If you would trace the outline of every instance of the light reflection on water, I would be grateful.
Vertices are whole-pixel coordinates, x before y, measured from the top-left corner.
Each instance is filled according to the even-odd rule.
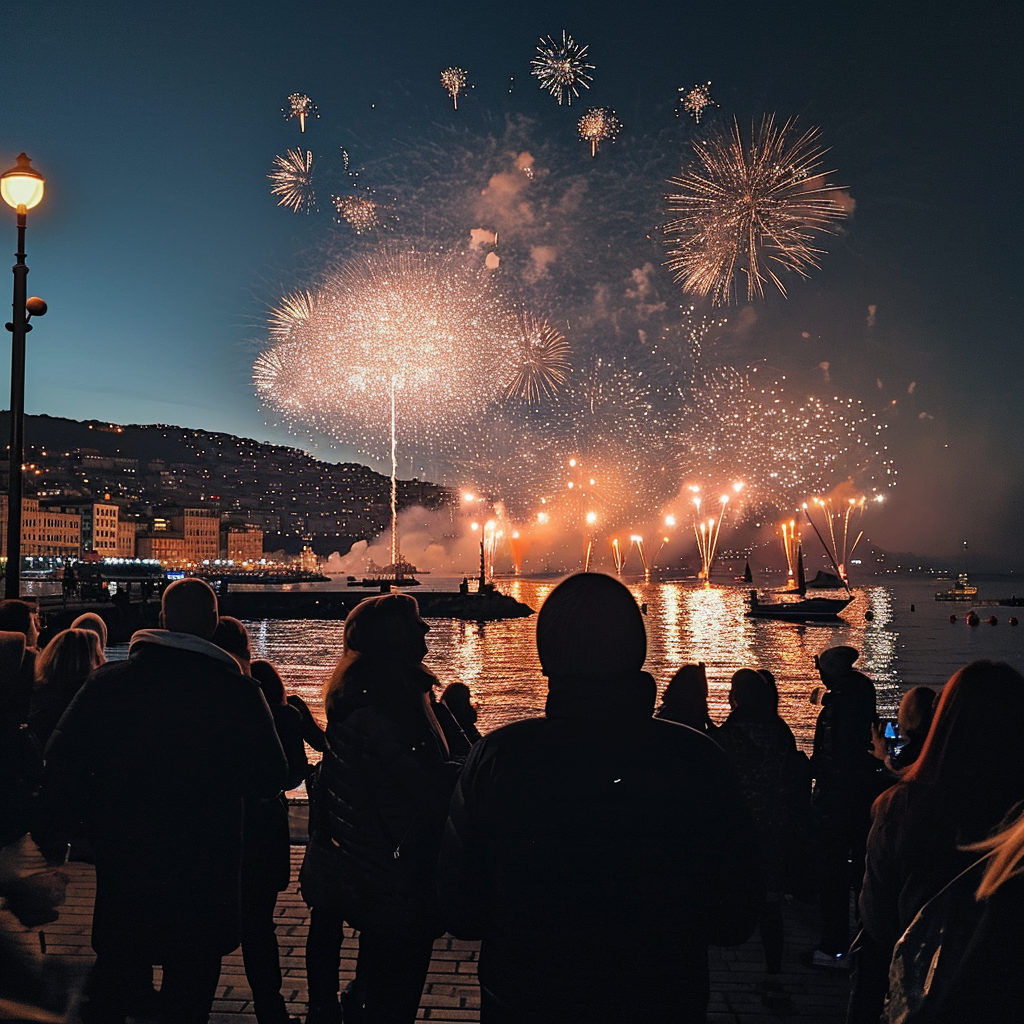
[[[1002,618],[1001,626],[970,629],[962,622],[967,609],[934,602],[934,581],[906,581],[857,589],[842,626],[808,626],[744,618],[745,586],[700,586],[694,583],[661,583],[630,580],[628,586],[638,602],[647,605],[648,658],[646,666],[662,689],[681,663],[705,661],[709,680],[711,716],[718,722],[726,717],[729,678],[740,667],[770,668],[779,683],[781,712],[805,748],[809,746],[818,709],[807,698],[817,680],[813,657],[830,646],[847,643],[862,652],[858,666],[875,681],[880,714],[893,714],[901,692],[913,684],[941,685],[959,666],[980,657],[1005,659],[1023,669],[1024,630],[1006,625],[1011,609],[990,609]],[[460,680],[470,686],[479,709],[482,732],[516,719],[542,714],[546,691],[535,649],[535,617],[483,624],[443,619],[430,619],[428,664],[443,685]],[[269,659],[278,667],[289,689],[302,695],[320,716],[320,689],[342,652],[341,621],[247,621],[255,656]],[[501,580],[500,589],[537,610],[557,581]],[[110,649],[108,656],[125,657],[125,647]],[[956,626],[947,622],[950,612],[959,612]],[[447,582],[433,579],[431,590]]]

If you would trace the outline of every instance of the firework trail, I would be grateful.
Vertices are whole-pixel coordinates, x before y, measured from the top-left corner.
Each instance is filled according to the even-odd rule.
[[[722,522],[730,497],[725,493],[720,498],[720,509],[718,517],[710,517],[705,521],[701,516],[701,500],[698,486],[689,488],[694,494],[693,502],[696,514],[693,525],[699,555],[701,559],[701,569],[697,577],[706,582],[710,580],[711,571],[717,555],[718,543]]]
[[[546,322],[540,321],[528,312],[523,318],[520,334],[522,341],[518,359],[511,378],[505,388],[504,395],[506,400],[517,398],[531,405],[538,405],[545,399],[554,398],[565,386],[572,368],[569,358],[570,347],[562,334]]]
[[[615,111],[607,107],[598,107],[587,110],[580,119],[577,126],[580,139],[590,144],[592,157],[596,156],[597,150],[600,143],[606,141],[614,142],[623,126],[622,122],[617,118]]]
[[[574,39],[563,30],[561,43],[556,42],[551,36],[541,38],[536,50],[536,55],[531,61],[531,74],[538,79],[540,88],[545,89],[562,105],[563,97],[570,106],[573,98],[579,98],[579,88],[589,89],[593,78],[586,72],[595,70],[595,66],[586,62],[588,47],[577,44]]]
[[[300,132],[305,132],[306,118],[319,118],[319,113],[316,105],[306,94],[294,93],[289,95],[287,99],[288,105],[281,110],[287,120],[298,118],[300,126]]]
[[[797,552],[801,542],[801,535],[796,529],[795,520],[791,519],[788,523],[783,521],[780,525],[780,533],[782,540],[782,544],[787,564],[788,578],[792,581],[795,575],[797,559]]]
[[[697,84],[688,89],[684,87],[677,89],[680,94],[678,101],[679,108],[676,112],[677,117],[680,109],[693,118],[698,125],[704,112],[710,106],[718,106],[717,102],[713,99],[710,93],[711,81],[704,84]]]
[[[819,145],[819,132],[814,127],[797,136],[792,118],[779,129],[767,115],[746,145],[735,120],[730,132],[693,144],[697,165],[669,181],[677,190],[666,198],[673,219],[664,227],[670,246],[666,263],[686,292],[710,297],[717,306],[731,301],[736,273],[743,273],[747,280],[747,300],[764,295],[764,285],[770,281],[785,295],[787,291],[780,275],[791,272],[807,278],[811,268],[818,268],[824,251],[812,244],[820,235],[833,233],[833,226],[847,214],[839,199],[842,188],[827,182],[827,172],[820,170],[825,150]]]
[[[467,73],[464,69],[452,66],[440,71],[440,83],[453,101],[454,109],[458,110],[458,96],[467,86]]]
[[[621,575],[625,564],[625,556],[620,550],[619,543],[617,538],[611,539],[611,546],[613,554],[613,561],[617,574]]]
[[[644,574],[649,575],[649,568],[647,560],[642,536],[633,534],[630,538],[631,544],[636,546],[641,562]]]
[[[307,213],[316,208],[316,199],[313,184],[313,156],[310,151],[294,150],[289,149],[284,157],[276,155],[273,161],[274,169],[267,176],[272,183],[270,193],[279,197],[278,206],[286,206],[297,213],[303,212]]]
[[[379,204],[365,196],[348,194],[343,196],[332,196],[332,202],[335,208],[337,223],[347,223],[359,235],[365,234],[380,226]]]
[[[833,498],[822,499],[816,497],[811,499],[810,507],[806,502],[802,506],[805,516],[821,542],[829,558],[841,579],[846,581],[849,561],[863,536],[862,530],[850,545],[851,519],[859,522],[863,515],[867,499],[863,496],[842,500],[837,511]],[[829,537],[828,543],[811,516],[811,507],[820,509],[824,525]]]

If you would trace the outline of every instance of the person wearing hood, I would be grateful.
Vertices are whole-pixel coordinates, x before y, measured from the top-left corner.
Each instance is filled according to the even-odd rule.
[[[627,588],[609,576],[585,572],[566,579],[551,592],[537,618],[537,647],[548,688],[545,717],[520,721],[491,732],[473,747],[453,797],[439,864],[439,881],[447,929],[460,938],[480,940],[481,1021],[485,1024],[514,1024],[705,1022],[709,995],[708,944],[740,944],[753,932],[764,898],[751,818],[726,755],[706,735],[653,716],[656,684],[644,670],[646,636],[641,612]]]
[[[818,692],[822,708],[816,723],[811,764],[814,786],[810,803],[817,855],[820,943],[806,958],[812,966],[845,969],[850,939],[849,926],[851,889],[856,899],[863,876],[866,841],[871,822],[871,804],[895,780],[873,752],[873,730],[877,724],[875,692],[873,681],[853,667],[860,653],[850,646],[836,646],[815,657],[815,665],[823,683]]]
[[[47,747],[43,786],[49,831],[62,830],[70,839],[80,821],[94,853],[97,883],[91,943],[97,955],[80,1012],[83,1024],[123,1024],[134,997],[148,990],[153,964],[164,967],[160,999],[162,1016],[179,1024],[203,1024],[208,1018],[220,972],[221,958],[239,945],[239,892],[243,799],[273,798],[285,785],[287,766],[267,703],[253,682],[242,675],[234,658],[210,642],[219,621],[215,592],[201,579],[185,579],[168,586],[162,598],[161,629],[138,631],[132,638],[127,660],[102,666],[90,675],[57,725]]]

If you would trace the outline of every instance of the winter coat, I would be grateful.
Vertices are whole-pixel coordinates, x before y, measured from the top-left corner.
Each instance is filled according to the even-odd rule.
[[[319,769],[312,809],[313,841],[335,846],[335,878],[328,880],[336,895],[332,902],[354,928],[394,935],[442,934],[434,873],[448,803],[457,772],[429,721],[424,689],[432,678],[419,668],[410,671],[375,666],[364,658],[348,669],[344,695],[328,706],[327,747]],[[404,688],[396,700],[396,687]]]
[[[97,885],[92,938],[97,953],[137,957],[153,963],[188,953],[223,955],[237,947],[243,799],[272,798],[285,786],[286,763],[266,701],[252,680],[242,676],[234,659],[204,639],[163,630],[143,630],[134,635],[127,661],[104,665],[91,674],[60,721],[47,747],[42,796],[50,811],[50,826],[71,831],[80,812],[95,857]]]
[[[733,770],[717,745],[691,728],[652,718],[656,685],[650,676],[640,672],[626,677],[553,681],[545,717],[516,722],[490,733],[473,747],[453,797],[440,864],[441,889],[448,930],[464,939],[482,939],[479,974],[488,1002],[506,1007],[510,1020],[703,1020],[708,993],[707,945],[743,943],[753,929],[764,896],[751,820]]]
[[[279,892],[287,888],[290,881],[290,833],[287,801],[283,791],[268,799],[246,799],[244,806],[242,881],[244,887]],[[303,726],[300,713],[291,705],[271,705],[270,710],[278,737],[286,757],[288,770],[284,788],[289,791],[305,780],[309,768],[303,737]]]
[[[785,861],[796,796],[794,791],[803,756],[797,750],[795,738],[788,725],[777,715],[771,717],[749,716],[735,709],[715,734],[714,740],[725,751],[736,771],[743,794],[751,811],[764,859],[764,868],[769,890],[777,892],[783,889]]]

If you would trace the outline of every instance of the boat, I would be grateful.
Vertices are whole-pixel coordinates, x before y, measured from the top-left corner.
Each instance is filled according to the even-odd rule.
[[[977,602],[978,588],[970,584],[967,572],[958,573],[957,581],[954,586],[945,591],[935,593],[935,600],[945,602]]]
[[[807,585],[805,580],[802,548],[798,548],[797,570],[797,587],[789,595],[782,593],[780,599],[762,602],[756,590],[750,590],[747,617],[807,623],[812,622],[841,622],[839,615],[853,600],[852,594],[842,598],[820,597],[806,598]]]

